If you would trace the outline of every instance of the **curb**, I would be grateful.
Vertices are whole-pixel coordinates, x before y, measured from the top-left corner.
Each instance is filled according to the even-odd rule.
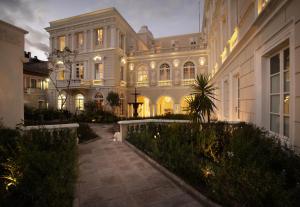
[[[124,140],[123,143],[124,143],[129,147],[137,154],[146,161],[170,179],[178,186],[198,201],[205,206],[212,207],[221,207],[220,205],[215,203],[188,184],[180,178],[158,163],[136,147],[128,142],[129,141]]]

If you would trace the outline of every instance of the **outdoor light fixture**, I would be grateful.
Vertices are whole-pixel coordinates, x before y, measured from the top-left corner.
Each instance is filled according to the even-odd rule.
[[[127,62],[125,57],[122,57],[121,59],[121,63],[124,64],[128,63]]]
[[[46,78],[45,81],[48,82],[51,80],[48,78]]]
[[[180,62],[178,59],[175,59],[173,62],[174,67],[178,68],[177,67],[179,66]]]
[[[150,67],[153,69],[155,69],[156,64],[154,63],[156,62],[152,61],[150,63]]]
[[[132,63],[130,63],[129,68],[132,72],[134,69],[134,64]]]
[[[58,66],[59,65],[62,65],[64,63],[61,61],[57,61]]]
[[[199,63],[201,66],[205,65],[206,60],[205,57],[200,57],[199,59]]]
[[[92,59],[94,59],[94,61],[101,61],[102,59],[102,57],[100,56],[96,56]]]

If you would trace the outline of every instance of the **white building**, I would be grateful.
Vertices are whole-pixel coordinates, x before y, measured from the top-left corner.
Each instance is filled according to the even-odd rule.
[[[300,146],[300,11],[300,0],[205,0],[205,13],[203,27],[203,32],[207,34],[208,40],[209,62],[209,72],[212,78],[212,82],[218,87],[217,98],[221,101],[217,102],[218,110],[217,115],[220,120],[239,120],[254,123],[278,135],[296,148]]]
[[[127,103],[133,101],[132,93],[136,87],[140,95],[137,100],[144,103],[139,110],[139,116],[161,115],[167,113],[184,113],[185,97],[191,93],[190,86],[194,81],[197,74],[207,73],[207,56],[205,35],[199,33],[160,38],[154,38],[147,26],[143,26],[139,32],[135,32],[114,7],[51,22],[50,27],[46,28],[50,35],[50,43],[51,51],[57,49],[61,50],[66,46],[79,52],[73,67],[72,79],[66,108],[72,111],[84,109],[84,102],[95,101],[101,105],[105,102],[108,92],[113,91],[119,93],[121,100],[120,115],[131,116],[133,112]],[[58,71],[51,76],[58,87],[65,89],[68,81],[69,74],[61,64]],[[57,91],[50,85],[50,106],[59,107],[65,95],[58,97]]]
[[[5,22],[0,20],[0,49],[1,53],[0,58],[0,100],[0,119],[3,124],[8,127],[14,128],[16,125],[21,123],[24,118],[23,88],[23,63],[25,62],[24,53],[24,35],[27,34],[27,31]]]

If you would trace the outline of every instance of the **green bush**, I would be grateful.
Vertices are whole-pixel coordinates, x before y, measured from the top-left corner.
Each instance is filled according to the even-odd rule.
[[[95,133],[94,133],[90,126],[86,123],[79,123],[79,128],[77,130],[79,140],[79,144],[80,143],[93,139],[97,138],[99,136]]]
[[[281,145],[277,138],[269,135],[262,130],[253,126],[244,123],[232,125],[224,122],[219,122],[210,124],[203,124],[199,132],[199,127],[192,124],[150,124],[138,130],[129,127],[127,140],[133,144],[173,172],[195,187],[202,190],[212,199],[221,203],[226,206],[298,206],[300,202],[300,158],[292,151]]]
[[[37,130],[21,133],[12,131],[7,134],[7,129],[0,129],[0,141],[1,157],[6,159],[1,159],[1,164],[2,168],[0,172],[0,185],[1,189],[0,200],[0,206],[37,206],[41,207],[46,206],[72,206],[74,189],[74,185],[76,180],[76,158],[77,154],[76,145],[76,135],[67,129],[50,132],[45,130]]]

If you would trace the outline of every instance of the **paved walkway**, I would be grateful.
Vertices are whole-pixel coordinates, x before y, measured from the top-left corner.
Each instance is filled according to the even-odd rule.
[[[120,143],[114,142],[112,138],[113,134],[110,131],[111,125],[91,125],[95,132],[103,138],[87,144],[79,144],[79,175],[77,187],[76,198],[74,202],[74,206],[87,207],[160,207],[180,206],[191,207],[201,206],[199,203],[177,186],[170,180],[131,150],[127,145]]]

